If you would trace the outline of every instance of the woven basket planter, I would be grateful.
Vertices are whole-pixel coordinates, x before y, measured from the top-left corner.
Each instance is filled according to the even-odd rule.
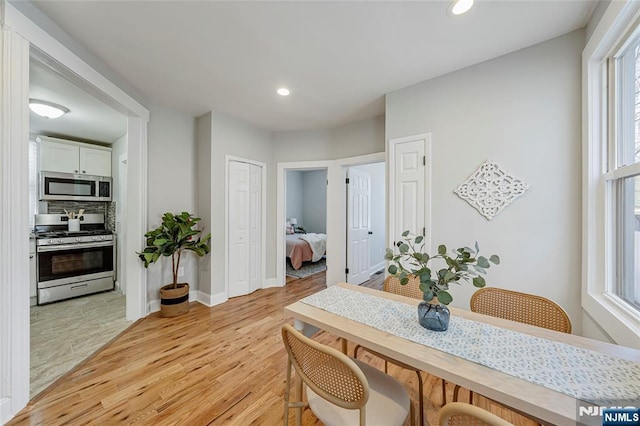
[[[160,315],[163,317],[175,317],[187,313],[189,310],[189,283],[178,283],[177,288],[173,288],[173,284],[166,285],[160,288],[160,300],[161,298]]]

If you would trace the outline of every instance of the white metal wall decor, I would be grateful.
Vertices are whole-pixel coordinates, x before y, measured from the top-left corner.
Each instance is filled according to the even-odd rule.
[[[497,163],[490,161],[485,161],[468,179],[457,187],[454,191],[459,197],[466,201],[477,210],[481,214],[489,220],[498,215],[502,210],[525,192],[530,187],[527,183],[520,179],[515,177],[501,167]]]

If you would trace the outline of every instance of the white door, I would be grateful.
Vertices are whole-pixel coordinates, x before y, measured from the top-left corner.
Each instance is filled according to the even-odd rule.
[[[369,279],[370,260],[371,204],[371,178],[369,173],[352,168],[348,168],[348,181],[347,226],[347,282],[353,284],[361,284]]]
[[[399,241],[403,232],[408,230],[411,235],[425,235],[428,222],[429,211],[425,206],[429,198],[428,165],[427,154],[429,143],[427,134],[420,137],[398,139],[390,141],[390,193],[389,202],[390,214],[390,246]],[[430,236],[426,234],[425,239],[427,249],[430,249]]]
[[[249,200],[249,234],[250,254],[249,277],[249,292],[253,292],[261,287],[260,276],[262,270],[261,247],[261,226],[262,220],[261,216],[262,196],[261,192],[262,184],[262,168],[255,165],[250,165]]]
[[[228,273],[229,285],[229,297],[245,295],[260,288],[260,276],[262,269],[261,249],[262,203],[262,168],[256,165],[237,161],[229,161],[229,203],[228,207],[229,237]]]

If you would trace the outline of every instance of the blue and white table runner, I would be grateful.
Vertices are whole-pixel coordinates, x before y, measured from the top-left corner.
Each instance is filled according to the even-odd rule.
[[[416,306],[334,286],[305,298],[301,302],[394,335],[444,352],[565,394],[578,399],[596,403],[640,400],[640,363],[623,359],[563,343],[529,335],[452,315],[449,328],[446,332],[434,332],[419,326]]]

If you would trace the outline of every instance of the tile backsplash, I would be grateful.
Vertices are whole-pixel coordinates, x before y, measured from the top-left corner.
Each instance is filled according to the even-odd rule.
[[[47,213],[54,214],[64,214],[65,210],[70,211],[77,212],[81,209],[85,209],[85,214],[101,214],[105,215],[105,227],[115,233],[116,231],[116,202],[91,202],[69,201],[47,201]]]
[[[104,214],[106,217],[107,211],[107,203],[101,202],[91,202],[69,201],[47,201],[47,213],[54,214],[60,213],[64,214],[65,210],[70,211],[78,212],[79,209],[85,209],[85,213],[90,214]]]
[[[106,221],[106,228],[110,230],[115,233],[116,233],[116,202],[111,201],[113,202],[110,202],[106,203],[107,208]]]

